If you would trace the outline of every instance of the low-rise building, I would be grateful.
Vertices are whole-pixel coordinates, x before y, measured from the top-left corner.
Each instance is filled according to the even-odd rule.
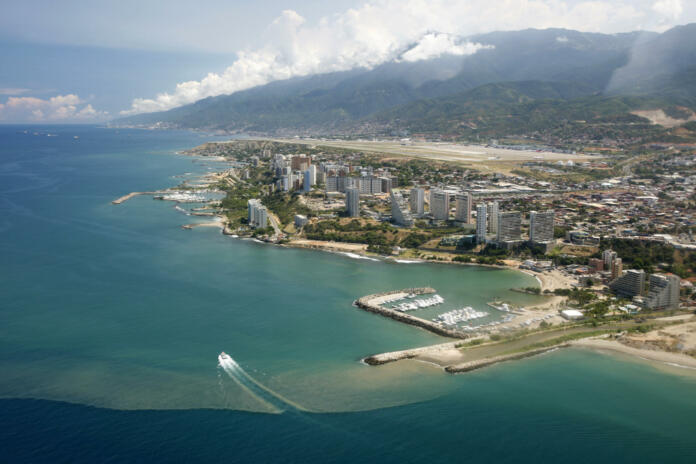
[[[299,229],[303,227],[308,223],[308,219],[306,216],[297,214],[299,215],[294,215],[294,224],[297,229]]]

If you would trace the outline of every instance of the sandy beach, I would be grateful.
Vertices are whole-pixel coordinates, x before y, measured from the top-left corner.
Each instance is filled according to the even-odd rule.
[[[652,361],[696,369],[696,358],[680,353],[675,353],[657,350],[633,348],[615,340],[594,338],[575,341],[570,345],[572,346],[593,349],[601,351],[605,350],[624,354]]]
[[[318,249],[336,252],[345,252],[361,254],[366,253],[367,248],[367,244],[362,244],[339,242],[333,242],[302,239],[292,240],[286,244],[288,246],[302,248]]]

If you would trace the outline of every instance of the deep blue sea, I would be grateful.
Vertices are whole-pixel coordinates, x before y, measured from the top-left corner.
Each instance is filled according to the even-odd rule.
[[[470,305],[482,310],[495,296],[528,304],[533,298],[508,289],[535,284],[533,278],[514,271],[429,264],[402,264],[355,259],[337,254],[275,247],[223,236],[217,228],[182,229],[180,225],[207,220],[186,215],[172,203],[141,196],[115,206],[110,201],[129,192],[164,188],[226,166],[223,162],[175,154],[216,137],[196,133],[105,129],[91,126],[0,126],[0,463],[53,462],[352,462],[633,462],[696,462],[696,377],[691,372],[583,350],[565,350],[462,375],[448,375],[432,365],[411,360],[372,368],[359,362],[365,355],[446,341],[438,336],[355,309],[351,301],[364,294],[412,286],[433,285],[452,308]],[[217,356],[223,349],[234,358],[235,366],[218,367]]]

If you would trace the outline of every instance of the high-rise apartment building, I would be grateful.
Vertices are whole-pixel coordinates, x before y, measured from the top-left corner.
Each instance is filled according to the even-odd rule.
[[[473,202],[472,201],[472,196],[470,192],[464,192],[456,196],[456,210],[455,217],[456,221],[468,224],[471,224]]]
[[[257,199],[249,199],[248,202],[248,224],[253,228],[266,228],[268,225],[268,215],[266,207],[262,205],[261,201]]]
[[[498,232],[499,203],[498,201],[494,201],[489,204],[487,212],[488,216],[488,232],[492,234],[497,234]]]
[[[497,242],[506,242],[519,241],[521,237],[521,216],[520,212],[498,212],[497,225]]]
[[[485,243],[486,239],[487,223],[487,208],[485,203],[482,203],[477,206],[476,231],[476,239],[477,243]]]
[[[410,205],[411,213],[421,217],[424,213],[424,208],[425,190],[422,188],[411,188],[409,196],[410,194],[409,201]]]
[[[555,215],[553,210],[547,210],[549,211],[542,212],[532,211],[530,214],[530,241],[534,243],[541,243],[553,241],[554,237],[554,217]]]
[[[649,286],[647,295],[645,299],[645,306],[650,309],[677,309],[679,306],[680,280],[679,276],[674,275],[656,274],[651,274],[649,278]]]
[[[411,227],[414,225],[414,221],[409,209],[410,208],[400,192],[396,190],[392,190],[390,195],[391,199],[391,203],[392,219],[395,224],[406,227]]]
[[[632,270],[632,269],[625,272],[620,276],[609,284],[610,289],[620,296],[630,298],[641,295],[645,285],[645,274],[643,270]]]
[[[431,191],[430,200],[430,210],[432,215],[435,220],[440,220],[444,221],[449,219],[450,199],[449,192],[440,190]]]
[[[360,213],[359,203],[360,193],[359,189],[352,187],[354,188],[346,188],[346,199],[345,203],[348,216],[353,217],[359,217]]]

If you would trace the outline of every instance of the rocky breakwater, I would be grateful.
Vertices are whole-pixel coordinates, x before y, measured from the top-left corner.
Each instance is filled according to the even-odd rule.
[[[440,324],[433,322],[408,314],[388,308],[382,307],[381,304],[386,302],[404,298],[409,295],[431,294],[437,292],[434,288],[427,287],[421,288],[412,288],[369,295],[362,297],[355,301],[356,306],[367,311],[381,315],[401,322],[419,327],[445,337],[458,338],[462,339],[469,338],[470,335],[463,331],[453,328],[447,328]]]
[[[553,346],[535,349],[516,353],[485,358],[452,365],[445,367],[445,371],[449,373],[463,373],[490,366],[501,362],[522,359],[538,355],[561,348],[569,346],[569,344],[561,344]]]

